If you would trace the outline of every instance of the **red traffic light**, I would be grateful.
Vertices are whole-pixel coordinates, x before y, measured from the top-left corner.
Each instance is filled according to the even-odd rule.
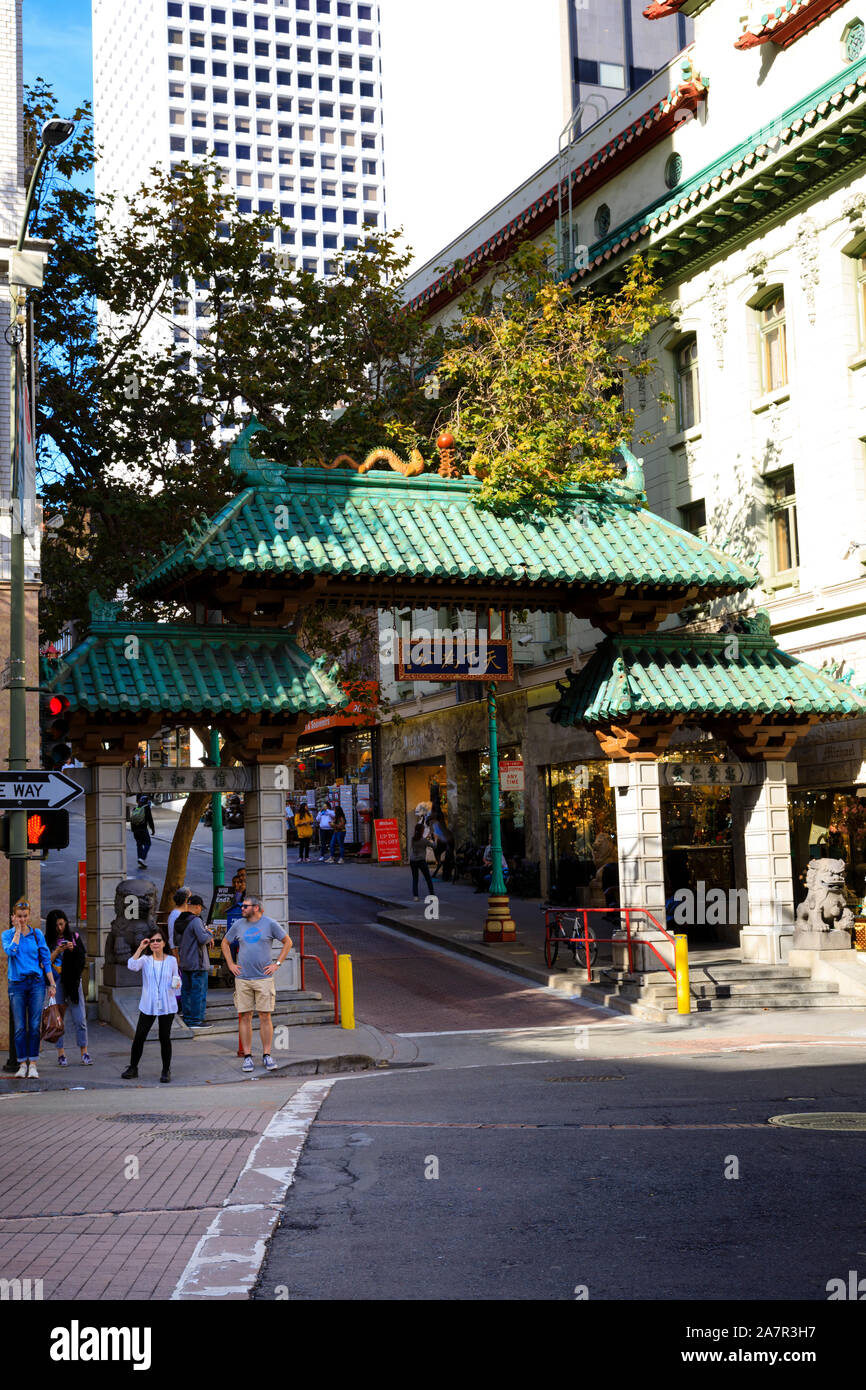
[[[69,708],[69,700],[65,697],[55,695],[50,698],[48,704],[48,708],[51,715],[57,717]]]

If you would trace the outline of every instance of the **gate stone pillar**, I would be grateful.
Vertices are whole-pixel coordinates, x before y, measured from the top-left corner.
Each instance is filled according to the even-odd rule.
[[[615,799],[620,897],[620,908],[638,908],[650,913],[660,924],[665,925],[665,899],[661,811],[661,769],[657,759],[638,759],[626,762],[610,762],[609,781],[615,792]],[[667,937],[642,915],[633,918],[632,937],[636,931],[644,941],[651,941],[656,951],[673,966],[673,948]],[[638,944],[633,950],[633,963],[636,973],[664,969],[662,962],[654,951]],[[613,953],[615,966],[620,969],[628,969],[625,930],[616,934]],[[595,926],[599,935],[609,934]]]
[[[797,766],[780,762],[753,763],[755,781],[741,790],[744,825],[744,843],[749,912],[749,924],[740,932],[743,960],[777,964],[787,960],[794,929],[795,906],[790,836],[788,786],[797,780]]]
[[[115,913],[115,894],[118,884],[127,878],[126,772],[123,765],[97,765],[92,767],[91,791],[85,795],[86,841],[87,923],[87,945],[90,982],[90,997],[95,1000],[102,984],[106,942]]]
[[[286,767],[281,765],[257,764],[249,768],[252,785],[244,800],[244,832],[246,879],[247,890],[262,898],[265,914],[288,930],[290,920],[288,889],[285,806],[286,802]],[[276,977],[277,989],[299,989],[298,943],[293,936],[293,948]]]

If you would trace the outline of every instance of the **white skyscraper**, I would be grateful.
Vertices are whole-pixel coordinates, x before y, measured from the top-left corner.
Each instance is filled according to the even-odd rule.
[[[96,169],[96,192],[131,193],[145,181],[150,167],[215,155],[243,210],[278,211],[284,220],[281,243],[299,267],[328,275],[335,251],[359,245],[365,226],[386,229],[379,6],[357,0],[227,0],[221,4],[199,4],[181,0],[93,0],[95,135],[102,154]]]

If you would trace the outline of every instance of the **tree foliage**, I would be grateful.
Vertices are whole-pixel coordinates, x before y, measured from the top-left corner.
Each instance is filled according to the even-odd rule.
[[[472,290],[464,297],[461,318],[450,336],[439,366],[452,398],[442,416],[472,468],[484,481],[478,502],[500,508],[551,508],[564,487],[613,477],[621,464],[616,447],[633,441],[634,411],[626,405],[626,382],[651,375],[655,365],[642,351],[646,336],[659,314],[656,282],[639,257],[630,261],[623,286],[613,295],[590,290],[578,294],[550,271],[545,250],[527,242],[484,288]]]

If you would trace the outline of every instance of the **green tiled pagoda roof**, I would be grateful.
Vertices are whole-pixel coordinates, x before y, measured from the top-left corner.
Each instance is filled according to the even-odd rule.
[[[68,697],[72,711],[125,713],[208,714],[268,713],[286,716],[323,713],[346,702],[345,693],[314,660],[305,654],[285,633],[222,627],[207,628],[115,622],[94,624],[90,633],[61,661],[45,662],[43,688]]]
[[[848,685],[833,680],[780,649],[768,635],[663,635],[642,639],[615,637],[605,640],[579,674],[569,673],[566,685],[560,684],[561,698],[549,715],[554,722],[565,726],[615,724],[637,715],[780,716],[789,720],[806,716],[841,717],[866,714],[866,698]]]
[[[471,478],[452,480],[429,474],[408,478],[395,473],[285,469],[244,490],[214,517],[196,526],[177,547],[138,580],[135,588],[143,595],[157,595],[209,571],[255,576],[291,583],[319,575],[376,580],[489,581],[524,590],[531,584],[596,587],[622,584],[661,590],[695,587],[704,595],[735,592],[755,585],[757,577],[750,568],[643,507],[637,494],[618,483],[568,490],[556,512],[531,519],[496,514],[474,504],[481,482]]]

